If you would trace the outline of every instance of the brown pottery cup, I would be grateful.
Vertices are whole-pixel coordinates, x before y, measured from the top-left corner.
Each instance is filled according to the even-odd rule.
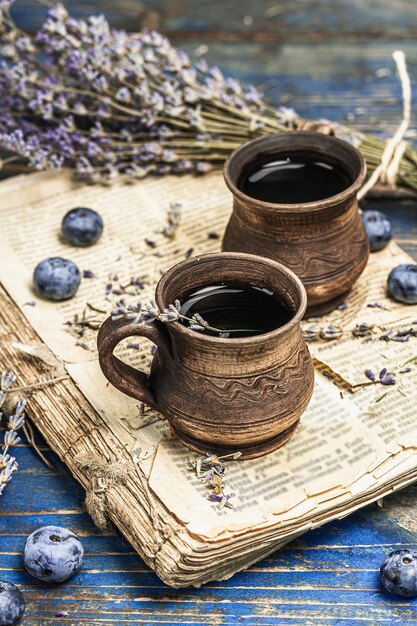
[[[261,137],[244,144],[232,153],[225,165],[224,172],[225,181],[234,196],[233,211],[223,239],[223,250],[259,254],[283,263],[300,277],[307,291],[308,305],[306,316],[325,314],[338,306],[345,298],[365,267],[369,256],[369,244],[358,209],[356,195],[365,179],[366,165],[359,151],[345,141],[318,133],[298,131],[282,133]],[[289,157],[311,160],[328,164],[342,171],[351,183],[340,193],[324,199],[296,204],[284,204],[261,201],[243,193],[239,187],[240,182],[255,164],[261,166],[276,159]]]
[[[188,259],[171,268],[160,280],[156,289],[156,303],[161,311],[178,299],[183,302],[191,293],[205,287],[225,283],[244,288],[252,286],[265,289],[273,293],[290,313],[289,321],[274,330],[257,335],[230,339],[213,336],[192,330],[179,321],[164,324],[157,320],[148,324],[133,324],[127,319],[105,320],[98,334],[99,365],[107,379],[120,391],[150,406],[167,418],[174,436],[191,449],[200,452],[210,451],[224,454],[240,451],[243,459],[253,458],[273,451],[288,441],[295,431],[301,415],[307,407],[313,390],[314,376],[311,358],[299,327],[307,304],[306,292],[301,282],[289,269],[271,260],[241,253],[216,253]],[[157,346],[149,376],[120,361],[113,352],[119,342],[131,336],[144,336]]]

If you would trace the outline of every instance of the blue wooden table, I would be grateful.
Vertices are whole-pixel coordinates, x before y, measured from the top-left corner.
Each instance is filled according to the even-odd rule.
[[[384,509],[373,505],[346,519],[310,533],[227,582],[209,584],[202,589],[172,590],[159,581],[121,537],[99,533],[82,507],[84,494],[54,455],[43,445],[45,453],[56,467],[56,473],[47,469],[29,446],[22,444],[16,449],[20,468],[0,499],[0,577],[20,585],[28,601],[24,625],[50,625],[211,624],[307,625],[378,623],[417,624],[417,601],[390,597],[381,591],[378,580],[378,568],[386,553],[401,546],[417,548],[417,508],[414,503],[417,490],[412,487],[384,501]],[[71,1],[69,5],[76,16],[97,9],[107,12],[114,25],[140,29],[141,24],[161,29],[196,58],[204,51],[209,61],[243,80],[263,86],[271,102],[293,107],[305,118],[330,117],[366,130],[373,128],[383,135],[392,132],[401,116],[400,91],[390,54],[399,47],[408,53],[410,72],[417,85],[416,0],[402,0],[394,6],[386,0],[361,1],[293,0],[199,0],[147,0],[142,3],[126,0],[116,6],[109,0],[90,2]],[[68,527],[80,535],[87,553],[83,570],[66,585],[44,586],[29,577],[23,569],[21,554],[26,536],[40,525],[57,524]],[[396,235],[405,249],[417,259],[417,201],[410,200],[366,203],[384,209],[394,222]],[[20,1],[15,11],[24,27],[36,28],[43,9],[29,0]],[[57,612],[69,613],[55,618]]]
[[[400,527],[394,519],[375,504],[346,519],[307,534],[246,571],[236,575],[229,581],[209,584],[201,589],[175,590],[164,585],[144,564],[121,537],[99,533],[82,507],[83,492],[51,452],[45,452],[56,466],[56,473],[48,471],[29,446],[21,444],[16,451],[21,468],[2,496],[0,514],[0,577],[20,585],[28,603],[24,624],[38,626],[62,624],[98,626],[107,625],[160,624],[210,624],[297,625],[301,626],[333,624],[344,625],[360,623],[396,623],[405,626],[417,623],[417,602],[388,596],[379,587],[378,568],[386,553],[401,546],[417,549],[417,535]],[[24,571],[21,555],[26,536],[39,526],[50,524],[62,525],[71,529],[80,536],[86,551],[84,567],[72,580],[62,586],[46,586],[34,580]],[[56,618],[55,613],[67,611],[68,616]]]

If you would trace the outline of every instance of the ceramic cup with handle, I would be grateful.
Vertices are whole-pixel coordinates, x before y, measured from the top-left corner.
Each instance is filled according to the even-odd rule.
[[[232,284],[243,288],[256,287],[274,293],[289,311],[288,321],[283,325],[263,334],[236,338],[221,338],[192,330],[179,321],[164,323],[157,320],[148,324],[133,324],[127,319],[105,320],[98,334],[98,349],[101,369],[111,384],[124,393],[150,406],[167,418],[173,435],[191,449],[201,452],[215,452],[223,454],[240,451],[243,459],[261,456],[280,447],[292,436],[312,394],[314,378],[312,362],[299,326],[306,307],[306,292],[301,282],[289,269],[272,260],[242,253],[214,253],[188,259],[171,268],[160,280],[156,289],[156,303],[161,311],[177,299],[182,302],[192,293],[209,285]],[[113,353],[119,342],[131,336],[145,336],[157,346],[149,375],[119,360]]]

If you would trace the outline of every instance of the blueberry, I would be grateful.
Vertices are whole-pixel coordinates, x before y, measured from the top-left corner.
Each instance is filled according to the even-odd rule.
[[[417,304],[417,264],[403,264],[394,268],[389,274],[387,282],[388,291],[391,297],[400,302],[408,304]]]
[[[380,573],[381,581],[386,590],[394,594],[405,597],[413,597],[417,596],[417,553],[409,550],[397,550],[390,553],[384,560],[380,568]]]
[[[23,614],[25,610],[25,601],[22,593],[14,584],[0,580],[0,626],[10,626],[16,624]]]
[[[378,251],[384,248],[392,238],[392,230],[390,222],[384,213],[374,210],[367,210],[362,212],[362,220],[369,240],[370,248],[372,252]]]
[[[34,288],[38,295],[46,299],[57,301],[65,300],[73,296],[76,292],[79,286],[81,279],[81,275],[77,266],[73,261],[59,257],[50,257],[40,262],[34,270],[33,279]]]
[[[62,223],[62,233],[65,240],[74,246],[83,247],[92,245],[97,242],[101,235],[103,230],[103,221],[100,215],[95,211],[88,208],[80,207],[70,210],[64,217]]]
[[[40,580],[46,582],[61,583],[72,577],[80,568],[82,564],[84,551],[81,542],[75,534],[64,528],[56,526],[44,526],[35,531],[27,538],[24,551],[24,563],[27,570],[31,575]]]

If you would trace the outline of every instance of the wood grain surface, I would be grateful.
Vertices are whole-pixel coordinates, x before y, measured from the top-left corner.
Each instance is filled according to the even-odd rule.
[[[98,532],[82,509],[83,492],[52,453],[43,445],[43,450],[57,467],[55,474],[46,469],[30,448],[23,444],[16,449],[21,468],[5,493],[0,511],[0,531],[1,577],[20,585],[27,601],[27,611],[23,624],[49,626],[60,624],[98,626],[146,624],[249,624],[266,626],[288,624],[302,626],[332,624],[344,625],[362,623],[374,624],[396,623],[406,626],[417,623],[417,608],[414,602],[386,596],[379,587],[377,570],[387,551],[404,546],[417,549],[415,535],[403,529],[381,509],[373,505],[347,519],[309,533],[248,570],[235,575],[230,581],[209,584],[201,589],[175,590],[164,585],[144,564],[122,538]],[[26,536],[37,527],[45,524],[56,524],[69,527],[79,535],[86,550],[85,566],[72,580],[62,586],[46,586],[32,579],[23,569],[21,555]],[[53,616],[58,611],[67,611],[69,615],[58,619]]]
[[[387,551],[404,546],[416,549],[417,489],[412,487],[384,500],[384,509],[373,505],[348,518],[312,532],[246,571],[223,583],[213,583],[196,590],[174,590],[163,585],[119,536],[98,533],[82,507],[84,493],[46,446],[44,451],[57,467],[55,474],[46,468],[29,447],[22,443],[16,451],[21,468],[0,498],[0,578],[22,585],[28,604],[24,625],[177,624],[337,625],[391,623],[408,626],[417,622],[417,602],[384,595],[379,588],[377,570]],[[261,0],[256,3],[249,0],[148,0],[141,3],[135,0],[77,2],[68,2],[69,9],[78,15],[104,11],[114,26],[136,29],[144,25],[160,28],[196,59],[205,49],[208,60],[241,79],[263,86],[271,103],[295,107],[303,117],[346,121],[362,130],[376,129],[383,136],[393,131],[401,116],[400,92],[390,53],[399,47],[406,52],[416,97],[417,55],[415,40],[417,28],[416,0],[399,0],[396,4],[383,0],[340,0],[331,3],[326,0]],[[38,526],[57,523],[80,533],[86,552],[85,568],[65,586],[47,587],[31,579],[23,570],[21,555],[25,537]],[[388,203],[368,202],[362,205],[384,210],[394,222],[395,233],[403,248],[417,260],[417,202],[412,200],[396,200]],[[18,1],[14,11],[22,25],[33,30],[38,26],[44,9],[31,0]],[[0,292],[0,304],[3,312],[0,342],[11,339],[9,322],[16,313],[4,292]],[[68,617],[54,618],[55,611],[68,611]],[[1,368],[14,366],[2,357]],[[23,340],[20,332],[13,337]]]

